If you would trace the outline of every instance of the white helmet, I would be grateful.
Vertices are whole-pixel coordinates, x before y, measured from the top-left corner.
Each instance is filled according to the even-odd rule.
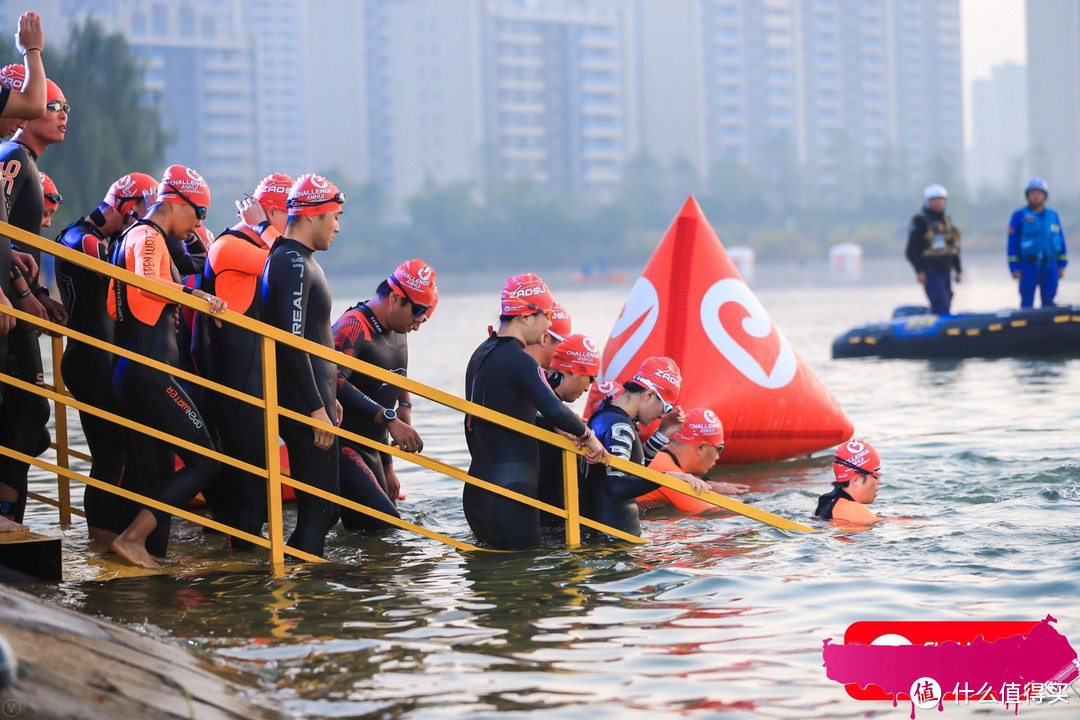
[[[926,187],[924,191],[924,202],[928,204],[930,200],[937,198],[947,198],[948,194],[946,188],[939,184],[933,184]]]

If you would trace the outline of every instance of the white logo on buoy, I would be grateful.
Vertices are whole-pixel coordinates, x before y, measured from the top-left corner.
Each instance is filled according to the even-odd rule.
[[[616,380],[630,361],[636,356],[655,326],[660,313],[660,300],[656,289],[646,277],[640,277],[632,289],[622,313],[613,327],[611,339],[617,338],[638,321],[642,320],[637,329],[610,359],[601,376],[605,379]]]
[[[768,371],[736,340],[732,338],[719,319],[719,311],[724,304],[731,302],[739,305],[749,312],[749,316],[741,321],[741,327],[751,338],[767,338],[774,327],[764,308],[746,285],[735,278],[726,278],[715,283],[703,296],[701,306],[701,322],[705,332],[719,352],[745,377],[759,386],[769,389],[777,389],[786,386],[794,377],[797,370],[797,359],[786,338],[777,330],[779,349],[772,371]]]

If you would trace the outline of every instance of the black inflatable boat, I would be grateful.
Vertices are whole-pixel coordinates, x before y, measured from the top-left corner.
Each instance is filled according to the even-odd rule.
[[[1080,306],[1073,305],[1025,310],[1009,310],[991,313],[965,314],[939,316],[931,313],[924,307],[901,307],[894,310],[893,320],[854,328],[834,340],[832,350],[833,359],[876,356],[886,358],[928,359],[985,357],[990,358],[1058,355],[1080,355]]]

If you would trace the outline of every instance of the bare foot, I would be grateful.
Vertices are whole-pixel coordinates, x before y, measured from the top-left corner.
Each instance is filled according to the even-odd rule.
[[[133,564],[137,566],[149,569],[158,569],[161,567],[147,551],[142,543],[132,543],[125,540],[124,535],[119,535],[112,543],[110,547],[113,551]]]
[[[0,516],[0,533],[29,531],[29,527],[23,524],[18,523],[4,516]]]

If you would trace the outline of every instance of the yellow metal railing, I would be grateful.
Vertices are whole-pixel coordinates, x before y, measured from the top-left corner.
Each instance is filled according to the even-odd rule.
[[[321,559],[285,545],[280,486],[286,485],[465,551],[479,549],[473,546],[282,475],[278,445],[278,416],[325,430],[350,441],[380,450],[402,459],[564,518],[568,546],[579,546],[582,525],[635,544],[644,540],[580,515],[577,500],[577,465],[580,452],[569,439],[362,361],[229,310],[214,318],[242,327],[260,337],[264,397],[258,398],[18,310],[0,306],[0,310],[55,334],[52,340],[53,386],[43,387],[0,373],[0,382],[43,396],[65,410],[56,412],[55,465],[0,446],[1,453],[58,475],[58,501],[34,493],[32,497],[60,508],[61,523],[69,523],[72,514],[84,515],[70,504],[70,483],[72,479],[268,548],[273,566],[280,567],[286,554],[309,562]],[[406,453],[398,448],[321,423],[277,405],[276,342],[283,344],[400,388],[450,408],[527,435],[562,449],[565,508],[559,508],[471,476],[465,471],[420,453]],[[72,457],[87,461],[88,456],[68,449],[66,407],[70,407],[192,451],[266,479],[268,484],[268,538],[247,534],[207,518],[71,471],[68,464]],[[127,358],[265,410],[265,468],[257,467],[78,401],[65,391],[60,368],[63,344],[62,335],[113,354]],[[40,250],[197,311],[206,311],[206,303],[182,292],[2,222],[0,232],[21,244]],[[783,529],[810,532],[811,528],[714,493],[697,497],[713,505]],[[614,457],[611,466],[680,492],[689,493],[689,484],[666,475]]]

